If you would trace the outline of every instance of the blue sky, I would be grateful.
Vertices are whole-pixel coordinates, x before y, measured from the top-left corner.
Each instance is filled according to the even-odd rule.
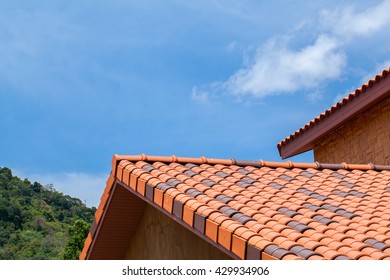
[[[112,154],[130,154],[171,155],[197,157],[279,160],[276,144],[386,67],[390,67],[389,0],[375,1],[248,1],[215,0],[205,1],[128,1],[122,0],[100,1],[29,1],[1,0],[0,8],[0,165],[12,168],[18,176],[46,184],[52,183],[59,190],[87,201],[88,205],[97,205],[110,170]],[[291,159],[295,161],[314,161],[311,152]]]

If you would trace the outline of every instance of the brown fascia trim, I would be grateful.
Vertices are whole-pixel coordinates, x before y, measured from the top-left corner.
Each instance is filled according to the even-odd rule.
[[[379,103],[381,101],[389,97],[390,97],[390,75],[388,75],[375,83],[363,93],[355,96],[343,105],[334,111],[329,113],[327,117],[310,126],[301,133],[295,136],[291,134],[291,138],[284,143],[282,142],[278,144],[279,153],[282,159],[285,159],[310,150],[313,149],[315,143],[325,136],[328,135],[330,131],[338,128],[360,113]]]
[[[122,182],[119,180],[117,178],[114,184],[123,187],[136,196],[155,208],[159,211],[163,213],[167,216],[175,221],[188,230],[195,234],[199,237],[206,241],[221,251],[228,255],[232,258],[236,260],[242,260],[238,256],[221,245],[218,244],[212,241],[212,240],[195,229],[187,224],[182,220],[177,217],[172,213],[170,213],[166,210],[160,207],[156,204],[132,189]]]

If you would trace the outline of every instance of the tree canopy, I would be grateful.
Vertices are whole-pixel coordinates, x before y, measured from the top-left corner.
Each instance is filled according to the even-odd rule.
[[[96,209],[95,207],[90,208],[83,204],[81,200],[59,192],[52,186],[46,187],[37,182],[32,183],[26,179],[23,180],[13,175],[11,170],[6,167],[0,168],[0,259],[17,259],[21,260],[44,259],[77,259],[86,237]]]

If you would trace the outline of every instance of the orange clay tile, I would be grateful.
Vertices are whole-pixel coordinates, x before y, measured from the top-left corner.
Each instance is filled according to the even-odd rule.
[[[245,226],[252,230],[256,232],[258,232],[262,229],[268,226],[261,224],[256,221],[250,221],[246,223]]]
[[[248,244],[255,246],[255,245],[257,242],[265,240],[264,238],[258,235],[255,235],[248,238]],[[264,247],[260,247],[258,248],[262,248]]]
[[[234,233],[237,230],[241,228],[248,229],[240,223],[236,222],[235,223],[228,225],[227,228],[228,230]]]
[[[125,169],[121,172],[123,172],[122,179],[123,182],[127,185],[131,184],[130,183],[130,171],[127,169]]]
[[[178,195],[182,193],[176,189],[170,188],[172,189],[167,189],[164,193],[174,198]]]
[[[91,246],[92,241],[92,237],[90,233],[88,233],[88,234],[85,241],[85,245],[81,253],[79,258],[82,260],[87,258],[87,255],[90,244]]]
[[[338,232],[337,231],[332,234],[328,234],[328,230],[325,234],[332,237],[334,240],[341,241],[347,237],[343,234]]]
[[[360,260],[375,260],[373,258],[365,255],[359,258],[357,259]]]
[[[314,251],[315,249],[321,245],[321,243],[311,240],[309,241],[308,241],[304,244],[304,248],[305,247]]]
[[[146,182],[144,180],[138,179],[137,182],[137,192],[141,194],[141,195],[145,195],[145,188]]]
[[[197,200],[202,203],[205,204],[207,204],[208,206],[209,202],[210,202],[214,200],[214,199],[205,195],[199,195],[198,197],[197,195]]]
[[[277,232],[273,231],[269,231],[271,232],[266,233],[264,236],[271,241],[275,241],[273,240],[277,238],[277,237],[281,237],[281,234]]]
[[[214,209],[218,209],[222,206],[221,205],[223,206],[223,204],[221,204],[221,202],[215,199],[212,200],[207,203],[210,207],[213,207]]]
[[[250,230],[246,230],[242,232],[241,230],[244,230],[244,228],[239,228],[234,231],[235,234],[240,236],[246,240],[248,240],[252,237],[256,235],[256,233],[255,232]]]
[[[319,242],[320,241],[327,236],[320,231],[315,232],[317,233],[312,234],[309,236],[311,239]]]
[[[279,245],[283,248],[287,249],[288,250],[292,247],[297,245],[299,244],[288,239],[286,239],[286,240],[280,243]],[[275,241],[276,242],[277,242],[276,238]]]
[[[370,255],[376,252],[380,252],[378,250],[371,247],[366,247],[362,249],[361,252],[362,253],[366,255]]]
[[[99,222],[102,216],[103,212],[102,210],[98,209],[97,210],[94,215],[94,219],[96,223],[100,223]]]
[[[110,196],[110,194],[108,193],[103,193],[102,198],[101,196],[101,201],[99,207],[100,210],[103,210],[104,209],[107,202]]]
[[[208,217],[213,213],[220,213],[219,211],[212,208],[208,206],[207,209],[203,210],[202,209],[201,211],[199,207],[197,211],[198,212],[203,215],[207,217]]]
[[[357,252],[354,249],[348,246],[342,246],[336,251],[338,251],[344,255],[347,255],[352,252]],[[360,251],[359,253],[361,253]]]
[[[183,213],[183,221],[187,223],[188,225],[192,227],[193,226],[194,216],[194,210],[189,207],[185,205],[184,204]]]
[[[173,208],[173,204],[174,198],[170,195],[166,193],[165,192],[163,199],[163,208],[169,212],[170,213],[172,213]]]
[[[327,251],[332,250],[332,249],[327,246],[322,245],[318,247],[315,249],[315,253],[316,252],[324,256]]]
[[[323,255],[326,259],[331,260],[335,259],[337,256],[341,256],[344,255],[339,252],[332,249],[331,249],[327,250],[327,251],[323,253]]]
[[[223,214],[214,219],[215,222],[221,225],[224,222],[229,221],[233,221],[232,219]]]
[[[274,233],[274,232],[271,228],[267,227],[262,228],[260,231],[257,232],[262,236],[266,236],[265,235]]]
[[[180,194],[176,196],[175,199],[177,201],[179,201],[184,204],[188,201],[191,200],[191,197],[185,194]]]
[[[385,254],[382,252],[376,251],[378,252],[374,252],[369,255],[371,257],[375,259],[381,260],[382,259],[388,256],[389,255]]]
[[[274,224],[273,228],[275,231],[280,232],[284,230],[285,229],[289,228],[289,227],[279,223],[275,225]]]
[[[138,177],[136,175],[132,174],[130,174],[130,181],[129,185],[132,189],[136,190],[137,186],[137,179]]]
[[[344,244],[338,241],[337,241],[334,240],[330,242],[326,245],[329,247],[335,250],[337,250],[342,247],[343,247]]]
[[[223,220],[221,218],[222,222],[221,221],[220,226],[225,228],[226,230],[230,225],[235,224],[237,223],[234,220],[224,217]],[[218,218],[217,221],[219,220]]]
[[[196,211],[197,212],[202,215],[207,217],[213,212],[218,211],[214,209],[209,207],[210,206],[204,205],[202,205],[198,207]]]
[[[153,199],[156,204],[161,207],[163,207],[163,195],[164,195],[163,191],[162,191],[158,189],[154,189],[154,194]]]
[[[259,236],[253,236],[248,239],[248,243],[262,250],[267,246],[274,244],[267,239],[263,237]]]
[[[289,254],[285,256],[281,259],[284,260],[301,260],[303,259],[297,256],[292,254]]]
[[[218,233],[218,224],[208,219],[206,219],[205,233],[208,238],[209,238],[216,243],[217,243]]]
[[[228,219],[226,216],[219,211],[217,211],[212,213],[211,213],[208,218],[209,219],[213,221],[218,223],[219,225],[221,224],[217,222],[217,220],[220,216],[221,218],[222,216],[223,220]]]
[[[149,184],[153,186],[157,186],[158,184],[162,182],[162,181],[157,178],[153,177],[152,177],[147,180],[144,178],[147,176],[142,176],[139,178],[145,181]]]
[[[289,233],[288,233],[287,237],[292,241],[296,241],[303,236],[302,235],[302,234],[298,232],[294,231]]]
[[[231,245],[232,233],[228,230],[224,228],[220,227],[218,229],[218,243],[222,245],[224,247],[229,250],[231,249]]]
[[[278,259],[264,252],[262,252],[261,255],[261,259],[264,260],[276,260]]]
[[[359,251],[361,251],[365,248],[371,248],[373,247],[368,247],[370,246],[366,243],[358,241],[354,240],[356,241],[351,242],[353,243],[348,244],[349,245],[353,248]],[[347,244],[344,240],[343,243]]]
[[[232,252],[234,253],[242,259],[245,259],[246,249],[246,245],[247,241],[244,239],[234,234],[232,236]]]
[[[347,255],[349,257],[353,259],[360,259],[362,257],[368,255],[361,252],[354,250],[351,251],[349,251]]]
[[[190,199],[186,201],[185,204],[187,206],[190,208],[194,209],[195,210],[201,206],[202,206],[202,203],[200,203],[195,199]]]

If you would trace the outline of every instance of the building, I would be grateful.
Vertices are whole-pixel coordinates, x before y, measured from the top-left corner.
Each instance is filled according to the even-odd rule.
[[[286,158],[314,148],[315,163],[272,162],[225,159],[165,157],[141,155],[137,156],[113,156],[112,170],[84,247],[79,259],[315,259],[390,259],[390,207],[389,120],[390,68],[382,73],[277,145],[282,157]]]
[[[316,118],[278,144],[279,153],[283,159],[290,157],[309,150],[313,150],[315,160],[321,162],[337,162],[370,163],[386,165],[390,165],[390,81],[389,68],[349,95]]]

